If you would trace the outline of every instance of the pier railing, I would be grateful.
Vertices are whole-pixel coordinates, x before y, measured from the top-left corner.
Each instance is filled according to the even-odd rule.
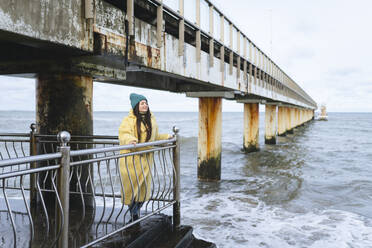
[[[173,224],[177,226],[180,222],[179,197],[179,145],[177,141],[177,129],[175,129],[175,136],[168,140],[159,141],[129,145],[119,146],[117,139],[108,140],[103,136],[97,142],[92,139],[88,140],[84,137],[71,139],[66,131],[59,134],[58,148],[53,148],[51,136],[38,137],[40,141],[50,141],[33,143],[32,139],[36,136],[32,132],[29,136],[31,142],[26,142],[27,134],[18,135],[10,134],[1,136],[0,143],[6,144],[1,152],[7,155],[0,160],[0,185],[3,195],[0,211],[0,218],[6,220],[1,223],[13,232],[13,239],[7,238],[7,246],[19,247],[23,243],[44,247],[86,247],[91,246],[114,235],[120,235],[123,230],[143,220],[168,208],[173,206]],[[137,220],[131,216],[128,206],[123,204],[124,193],[129,192],[131,196],[141,194],[140,189],[132,186],[143,177],[149,188],[145,194],[151,194],[146,198]],[[26,143],[31,154],[39,147],[45,147],[45,151],[56,150],[48,154],[28,156]],[[123,183],[121,171],[135,169],[135,175],[128,173],[130,183]],[[70,150],[76,144],[89,149]],[[147,168],[150,176],[146,178],[144,174]],[[128,153],[119,153],[124,150]]]

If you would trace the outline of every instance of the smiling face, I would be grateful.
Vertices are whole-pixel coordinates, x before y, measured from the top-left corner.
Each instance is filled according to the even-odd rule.
[[[139,102],[139,112],[147,112],[148,110],[148,105],[146,100],[143,100]]]

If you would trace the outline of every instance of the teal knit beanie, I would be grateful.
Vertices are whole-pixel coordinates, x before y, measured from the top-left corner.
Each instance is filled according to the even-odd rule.
[[[143,100],[144,100],[148,101],[147,100],[145,96],[134,93],[131,93],[130,95],[130,99],[132,108],[133,110],[139,102]]]

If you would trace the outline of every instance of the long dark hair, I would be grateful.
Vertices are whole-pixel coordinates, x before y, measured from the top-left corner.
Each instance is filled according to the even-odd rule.
[[[146,140],[144,141],[148,142],[150,140],[152,132],[151,113],[149,107],[146,113],[143,115],[146,117],[142,118],[142,114],[139,111],[139,104],[137,104],[134,109],[133,112],[136,117],[136,124],[137,130],[138,142],[142,141],[141,140],[141,123],[142,121],[146,129]]]

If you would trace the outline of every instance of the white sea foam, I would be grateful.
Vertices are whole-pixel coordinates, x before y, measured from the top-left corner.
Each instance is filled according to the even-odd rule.
[[[366,219],[359,215],[349,212],[337,210],[327,210],[319,211],[315,210],[307,213],[293,213],[277,207],[267,206],[263,203],[258,203],[257,199],[244,197],[240,199],[233,199],[227,194],[212,193],[193,200],[194,204],[189,204],[186,200],[182,205],[182,217],[183,224],[188,224],[194,227],[194,233],[197,237],[215,242],[220,247],[319,247],[323,248],[364,247],[372,247],[372,226],[368,224]],[[242,200],[246,202],[243,205]]]

